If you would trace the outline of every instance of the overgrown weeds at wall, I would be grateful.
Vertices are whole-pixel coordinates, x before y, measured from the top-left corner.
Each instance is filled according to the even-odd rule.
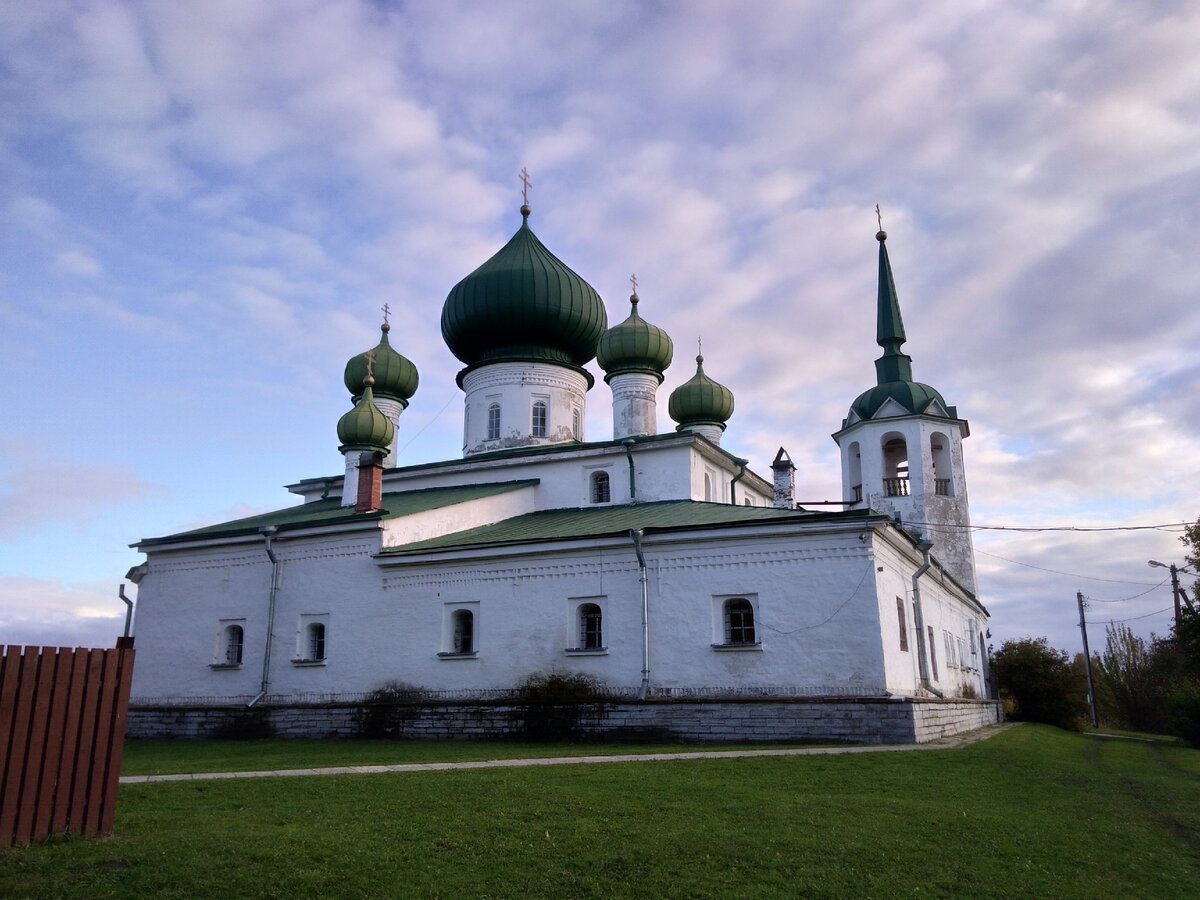
[[[421,689],[403,682],[392,681],[371,692],[361,707],[358,724],[360,736],[367,738],[393,738],[402,737],[406,725],[415,720],[420,714],[419,702],[425,697]]]
[[[609,695],[606,685],[596,678],[582,674],[548,673],[534,672],[516,687],[517,705],[515,712],[520,737],[530,740],[544,741],[577,739],[587,735],[586,721],[602,717]]]

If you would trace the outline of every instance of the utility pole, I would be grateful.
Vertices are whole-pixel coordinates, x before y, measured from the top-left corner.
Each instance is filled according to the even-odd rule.
[[[1092,664],[1088,642],[1086,628],[1084,600],[1081,592],[1077,592],[1077,600],[1080,618],[1080,623],[1088,684],[1088,695],[1092,724],[1093,728],[1098,728],[1098,720],[1094,688]]]

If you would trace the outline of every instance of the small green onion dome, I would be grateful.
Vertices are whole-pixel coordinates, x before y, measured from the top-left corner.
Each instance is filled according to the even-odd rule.
[[[851,405],[851,410],[864,420],[872,418],[889,398],[894,400],[907,411],[912,414],[920,414],[928,407],[930,403],[936,401],[943,407],[949,409],[942,395],[931,386],[913,381],[889,381],[875,386],[859,395]]]
[[[381,327],[381,340],[373,350],[361,353],[351,358],[345,367],[344,384],[356,401],[362,396],[364,383],[368,372],[368,353],[373,353],[374,393],[380,397],[398,400],[405,406],[416,391],[419,383],[418,373],[414,364],[391,347],[388,337],[390,325],[385,321]]]
[[[638,313],[639,298],[636,292],[630,297],[631,311],[627,319],[605,332],[600,338],[596,354],[597,363],[606,372],[605,381],[609,383],[613,376],[625,373],[643,373],[655,375],[661,385],[664,371],[670,365],[673,355],[673,344],[667,333],[662,329],[643,320]]]
[[[597,342],[608,326],[604,303],[594,289],[543,245],[528,225],[528,206],[522,207],[523,223],[507,244],[450,290],[443,308],[441,323],[443,337],[450,351],[470,368],[482,363],[506,360],[534,360],[581,366],[595,357]]]
[[[375,404],[372,387],[373,378],[367,377],[362,395],[353,408],[340,418],[337,427],[337,434],[342,443],[338,450],[343,453],[349,450],[376,451],[386,454],[395,435],[395,428],[392,422]]]
[[[703,371],[703,355],[697,355],[697,373],[688,381],[676,388],[670,395],[668,408],[671,418],[678,423],[677,431],[692,425],[716,425],[723,429],[734,410],[734,397],[729,389],[708,377]]]

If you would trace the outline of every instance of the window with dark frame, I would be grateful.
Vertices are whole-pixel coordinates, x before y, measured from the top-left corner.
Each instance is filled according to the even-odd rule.
[[[724,608],[725,642],[730,645],[747,644],[752,644],[756,643],[755,634],[754,612],[752,604],[744,598],[735,598],[725,601]]]
[[[324,660],[326,652],[326,631],[324,623],[311,623],[307,630],[307,659],[315,661]]]
[[[927,626],[928,636],[928,645],[932,675],[935,680],[939,679],[936,651],[935,639],[935,635],[933,626]]]
[[[543,401],[536,401],[533,405],[532,409],[531,432],[533,437],[543,438],[546,437],[547,427],[547,404]]]
[[[581,649],[594,650],[603,649],[602,610],[597,604],[587,603],[579,606],[579,645]]]
[[[242,626],[238,625],[229,625],[225,630],[225,640],[224,663],[228,665],[241,665],[243,653],[244,633]]]
[[[608,503],[611,499],[611,493],[610,478],[608,473],[604,471],[597,471],[592,474],[591,479],[591,503]]]
[[[902,652],[908,652],[908,642],[904,602],[901,597],[896,597],[899,631],[899,647]]]
[[[487,440],[496,440],[500,438],[501,420],[501,412],[499,403],[493,403],[488,406],[487,415]]]
[[[468,610],[458,610],[453,613],[452,621],[453,625],[452,648],[455,654],[469,654],[474,652],[473,631],[473,614]]]

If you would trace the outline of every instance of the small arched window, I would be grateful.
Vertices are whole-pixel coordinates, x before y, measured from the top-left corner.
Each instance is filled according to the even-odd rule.
[[[488,406],[487,413],[487,440],[496,440],[500,438],[501,420],[501,412],[499,403],[493,403]]]
[[[609,474],[605,471],[597,471],[592,474],[591,479],[591,503],[609,503],[611,499],[610,479]]]
[[[579,608],[579,646],[583,649],[594,650],[603,649],[602,611],[600,607],[593,603],[584,603]]]
[[[324,623],[310,623],[306,630],[306,645],[307,659],[315,661],[326,659],[326,629]]]
[[[242,663],[244,636],[243,628],[239,625],[228,625],[224,632],[224,649],[223,660],[225,665],[236,666]]]
[[[724,602],[724,620],[725,642],[729,644],[756,644],[756,638],[753,606],[746,598],[733,598]]]
[[[953,496],[953,480],[951,459],[949,449],[949,439],[943,433],[934,433],[930,438],[930,445],[935,491],[936,496]]]
[[[469,654],[474,652],[473,627],[473,613],[468,610],[458,610],[453,613],[452,623],[453,627],[452,640],[452,651],[457,654]]]
[[[531,425],[531,432],[533,437],[542,438],[546,437],[547,429],[547,404],[543,401],[535,401],[532,408]]]
[[[884,495],[889,497],[908,496],[910,492],[909,477],[909,467],[907,443],[903,435],[894,432],[890,432],[882,438],[882,450],[884,467],[883,478]]]
[[[706,472],[704,476],[704,501],[713,501],[713,487],[712,478],[710,474]]]
[[[576,441],[582,441],[581,414],[580,410],[576,408],[573,410],[572,421],[572,432],[573,436]]]

